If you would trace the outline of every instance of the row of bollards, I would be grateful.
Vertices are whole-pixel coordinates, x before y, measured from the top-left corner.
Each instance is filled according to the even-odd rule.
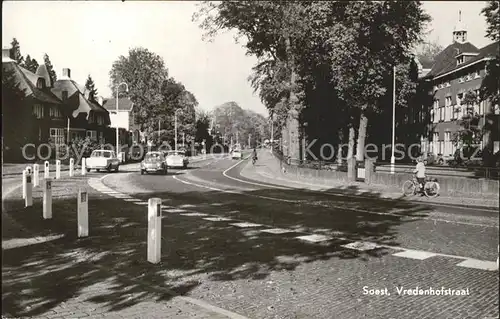
[[[147,261],[156,264],[160,262],[161,258],[161,229],[162,213],[161,209],[162,201],[160,198],[150,198],[148,202],[148,223],[147,246]],[[77,203],[77,231],[78,237],[89,237],[89,232],[88,203],[89,199],[87,190],[81,187],[78,192]],[[37,176],[39,167],[35,163],[32,175],[31,167],[27,167],[23,172],[23,196],[25,200],[25,206],[29,207],[33,205],[32,193],[34,184],[38,185],[39,181]],[[48,162],[45,162],[46,171],[45,175],[46,177],[43,184],[43,219],[52,219],[52,181],[48,177]],[[72,158],[70,161],[70,171],[69,175],[73,177],[74,171],[74,162]],[[85,175],[85,158],[82,161],[82,175]],[[58,175],[57,168],[58,166],[56,161],[56,179],[60,179],[60,169]]]

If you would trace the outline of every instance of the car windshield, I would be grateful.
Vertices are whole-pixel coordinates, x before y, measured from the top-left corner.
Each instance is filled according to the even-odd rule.
[[[91,156],[92,157],[101,157],[110,158],[111,156],[111,152],[107,151],[109,152],[103,151],[94,151]]]
[[[182,151],[168,151],[167,154],[167,156],[174,156],[176,155],[180,156],[184,156],[184,152]]]
[[[145,160],[160,160],[162,159],[162,155],[159,153],[148,153],[147,155],[146,153]]]

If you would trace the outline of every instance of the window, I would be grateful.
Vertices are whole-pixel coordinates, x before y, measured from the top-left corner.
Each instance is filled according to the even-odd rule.
[[[447,155],[451,155],[452,149],[451,133],[450,131],[446,131],[444,134],[444,154]]]
[[[60,118],[62,117],[62,113],[59,108],[55,107],[51,107],[49,110],[50,114],[50,117],[55,118]]]
[[[477,101],[474,105],[474,113],[477,114],[481,114],[483,113],[481,109],[481,104],[482,104],[479,100],[479,89],[474,90],[474,92],[477,99]]]
[[[442,105],[439,109],[439,121],[444,121],[445,119],[445,107],[443,106]]]
[[[459,83],[463,83],[464,81],[464,77],[463,76],[459,78]]]
[[[97,131],[88,130],[87,132],[86,130],[86,137],[88,137],[92,140],[97,140]]]
[[[98,125],[102,125],[104,124],[104,120],[102,116],[101,115],[97,115],[97,123]]]
[[[50,131],[50,137],[53,142],[58,145],[63,144],[64,142],[64,129],[62,128],[51,128]]]
[[[459,65],[463,63],[464,63],[464,56],[461,56],[457,58],[457,65]]]
[[[38,89],[45,89],[45,79],[42,78],[38,78],[36,85]]]
[[[40,119],[44,117],[43,107],[41,104],[37,104],[33,105],[33,116],[34,114],[37,119]]]
[[[451,85],[452,84],[448,81],[447,83],[446,81],[446,87],[450,87]]]
[[[475,76],[473,77],[477,78],[480,78],[480,70],[478,70],[475,72]]]
[[[497,103],[494,107],[494,114],[496,115],[500,115],[500,107]]]

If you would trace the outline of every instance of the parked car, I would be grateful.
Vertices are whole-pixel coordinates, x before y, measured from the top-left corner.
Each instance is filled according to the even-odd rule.
[[[187,168],[189,163],[189,160],[186,155],[184,151],[167,151],[166,153],[165,151],[166,162],[168,167],[178,167]]]
[[[148,152],[145,156],[143,161],[141,161],[141,176],[145,173],[153,172],[158,173],[158,172],[164,174],[165,176],[168,172],[167,166],[166,159],[162,152],[158,152],[156,151],[154,152]]]
[[[231,158],[234,159],[242,159],[242,154],[241,150],[237,149],[236,149],[231,152]]]
[[[115,172],[118,172],[119,169],[120,161],[117,157],[115,151],[105,150],[94,150],[86,161],[86,168],[88,173],[94,168],[98,173],[102,169],[109,172],[114,169]]]

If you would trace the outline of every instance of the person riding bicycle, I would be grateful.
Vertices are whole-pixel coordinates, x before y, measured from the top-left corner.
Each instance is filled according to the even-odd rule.
[[[255,162],[257,159],[257,152],[255,147],[254,147],[252,155],[252,158]]]
[[[416,177],[420,187],[420,191],[423,191],[425,180],[425,165],[421,156],[417,160],[416,169],[415,167],[414,173],[416,173]]]

